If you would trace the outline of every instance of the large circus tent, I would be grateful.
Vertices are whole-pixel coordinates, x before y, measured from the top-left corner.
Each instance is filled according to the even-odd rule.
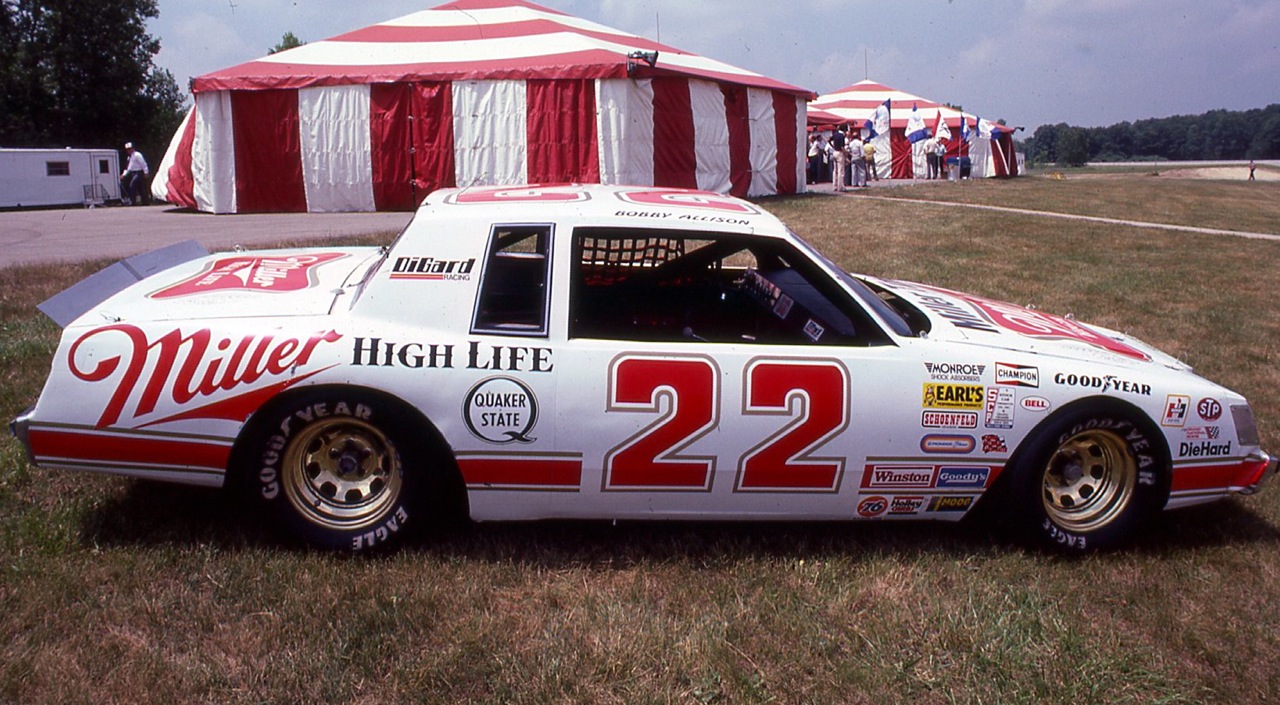
[[[972,177],[1016,176],[1019,171],[1011,129],[970,113],[964,113],[939,103],[869,80],[865,80],[812,100],[808,105],[810,112],[816,115],[834,115],[846,123],[863,129],[863,137],[870,136],[876,147],[876,164],[878,173],[897,179],[923,178],[926,173],[926,159],[922,141],[912,134],[922,127],[933,133],[951,134],[946,144],[948,158],[969,158]],[[945,130],[939,130],[938,120],[945,124]]]
[[[750,196],[803,191],[806,102],[814,93],[768,77],[520,0],[460,0],[197,77],[190,83],[195,102],[160,164],[152,189],[157,198],[210,213],[411,210],[435,187],[515,183],[619,183],[694,188]]]

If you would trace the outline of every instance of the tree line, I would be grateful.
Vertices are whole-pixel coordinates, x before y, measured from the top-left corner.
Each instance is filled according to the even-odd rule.
[[[0,0],[0,147],[109,147],[120,149],[125,141],[133,141],[155,167],[185,113],[185,97],[170,72],[152,63],[161,43],[146,32],[146,20],[158,16],[157,0]]]
[[[1092,161],[1136,161],[1153,160],[1176,161],[1264,159],[1280,159],[1280,104],[1272,104],[1265,108],[1240,111],[1214,110],[1198,115],[1148,119],[1092,128],[1076,127],[1063,123],[1041,126],[1022,143],[1027,159],[1034,163],[1079,166]]]

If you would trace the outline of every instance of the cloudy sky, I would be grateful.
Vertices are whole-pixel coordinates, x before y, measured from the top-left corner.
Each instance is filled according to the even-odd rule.
[[[741,0],[540,0],[539,4],[748,69],[818,92],[829,93],[866,78],[936,101],[962,106],[968,112],[1033,129],[1042,124],[1064,122],[1084,127],[1219,109],[1243,110],[1280,102],[1280,0]],[[149,24],[151,34],[163,43],[156,64],[171,71],[184,87],[188,78],[258,58],[290,31],[304,41],[315,41],[440,4],[442,0],[159,0],[160,16]]]

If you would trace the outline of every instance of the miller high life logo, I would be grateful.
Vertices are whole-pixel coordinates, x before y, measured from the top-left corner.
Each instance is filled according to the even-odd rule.
[[[323,264],[345,257],[343,253],[321,253],[315,254],[284,256],[236,256],[214,260],[199,273],[182,281],[150,294],[150,298],[157,299],[174,298],[213,291],[242,290],[261,292],[287,292],[309,288],[315,284],[313,269]]]
[[[67,363],[72,376],[85,382],[113,385],[114,389],[96,425],[100,428],[115,424],[123,418],[135,421],[153,413],[159,403],[171,403],[187,409],[167,418],[151,421],[144,425],[187,418],[216,418],[244,420],[262,401],[246,395],[256,391],[268,395],[315,373],[284,376],[296,367],[305,367],[319,344],[336,342],[342,336],[334,330],[316,333],[305,339],[274,335],[215,336],[208,328],[185,334],[178,328],[152,339],[140,327],[121,323],[94,329],[77,340],[69,349]],[[186,406],[216,396],[224,397],[204,406]],[[226,395],[234,390],[249,390],[239,396]],[[269,384],[248,388],[261,381]]]

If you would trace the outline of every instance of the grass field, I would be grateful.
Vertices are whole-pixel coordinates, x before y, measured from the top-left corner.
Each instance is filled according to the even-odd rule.
[[[29,468],[13,438],[0,444],[0,703],[498,702],[663,703],[1253,703],[1280,699],[1280,482],[1251,497],[1165,515],[1136,545],[1123,551],[1071,560],[1025,550],[984,525],[550,523],[470,526],[433,533],[391,556],[343,559],[289,548],[218,492]],[[850,270],[966,289],[1125,330],[1195,365],[1200,373],[1250,397],[1268,450],[1280,450],[1280,313],[1275,298],[1280,242],[1176,233],[928,205],[912,199],[952,200],[1280,234],[1280,185],[1158,180],[1138,177],[937,184],[892,190],[893,200],[822,196],[769,199],[765,205]],[[34,311],[34,304],[104,263],[0,270],[0,410],[8,419],[37,398],[58,330]]]

